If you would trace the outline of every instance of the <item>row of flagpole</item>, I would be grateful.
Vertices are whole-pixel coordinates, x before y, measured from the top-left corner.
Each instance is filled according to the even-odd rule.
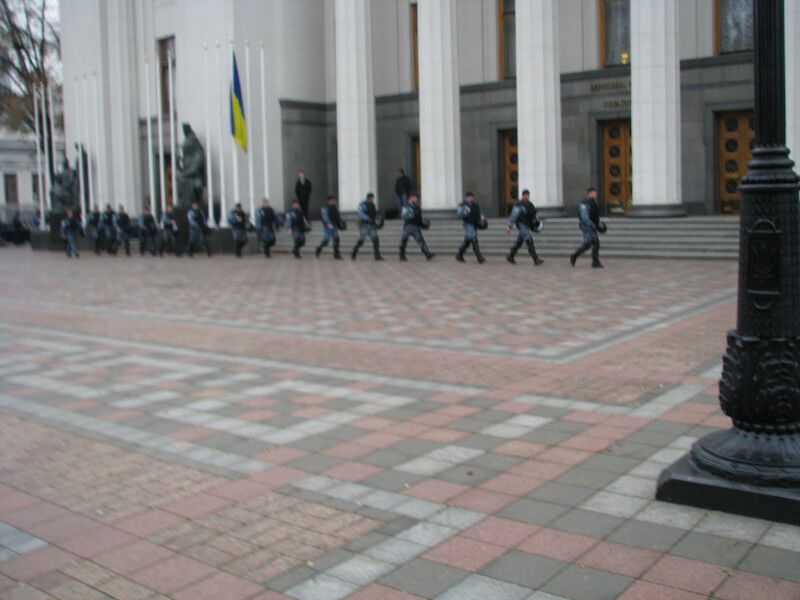
[[[48,84],[34,84],[33,95],[36,147],[38,202],[40,218],[40,229],[45,230],[47,226],[45,217],[46,211],[51,209],[51,202],[49,194],[52,187],[50,164],[56,165],[56,153],[54,131],[55,114],[53,110],[52,87]],[[44,149],[44,156],[42,156],[42,145]]]
[[[214,181],[212,151],[212,114],[216,113],[216,135],[218,144],[219,196],[221,213],[220,226],[227,227],[227,203],[224,128],[223,122],[231,108],[233,74],[227,86],[220,85],[216,110],[212,111],[210,104],[210,93],[205,93],[204,101],[205,149],[208,225],[213,226]],[[162,59],[157,53],[153,58],[156,81],[156,92],[157,138],[153,140],[150,74],[150,57],[145,57],[145,86],[147,121],[147,168],[151,211],[156,214],[156,172],[153,167],[154,154],[158,155],[159,200],[162,214],[167,205],[165,181],[167,175],[165,171],[163,125],[161,114],[164,99],[160,73]],[[171,51],[167,58],[167,99],[168,105],[171,182],[173,199],[177,195],[176,136],[177,117],[173,76],[173,55]],[[265,63],[264,47],[260,44],[260,74],[263,175],[263,195],[267,196],[269,190],[267,143]],[[246,120],[247,138],[251,140],[253,111],[251,95],[250,43],[245,41],[246,98]],[[230,132],[233,205],[240,203],[239,174],[239,160],[236,140]],[[251,217],[256,210],[254,169],[252,148],[248,143],[246,152],[247,156],[249,207]],[[221,57],[222,43],[216,41],[216,72],[219,85],[225,80]],[[204,90],[210,90],[208,50],[208,43],[204,44],[203,75]],[[230,42],[232,55],[235,48],[232,38]],[[228,93],[228,105],[224,100]]]

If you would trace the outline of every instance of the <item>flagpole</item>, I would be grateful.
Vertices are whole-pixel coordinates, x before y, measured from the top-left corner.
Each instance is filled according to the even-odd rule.
[[[77,155],[76,164],[78,168],[80,195],[79,201],[81,208],[81,212],[82,226],[85,227],[87,223],[87,207],[85,191],[84,173],[82,155],[82,143],[80,142],[83,133],[82,124],[81,105],[80,100],[79,77],[77,75],[74,79],[76,91],[76,121]]]
[[[85,138],[88,145],[92,128],[88,116],[90,110],[89,106],[88,83],[88,73],[83,73],[82,95],[84,103],[84,107],[87,118],[85,122]],[[87,150],[87,169],[89,198],[88,201],[90,205],[98,203],[95,193],[92,158]]]
[[[252,219],[255,211],[253,162],[252,139],[252,129],[251,124],[253,117],[251,110],[252,106],[251,99],[251,87],[250,50],[249,40],[245,40],[245,45],[246,51],[245,55],[246,61],[245,67],[246,71],[246,103],[249,116],[246,120],[248,143],[247,158],[248,156],[248,173],[250,216]]]
[[[44,117],[42,124],[43,128],[47,127],[47,132],[43,131],[43,140],[45,144],[45,152],[46,162],[45,166],[46,198],[49,210],[52,210],[52,203],[48,192],[52,189],[52,180],[51,159],[54,167],[57,161],[54,131],[55,113],[53,109],[52,94],[52,87],[45,85],[41,89],[42,113]],[[46,113],[50,115],[49,122],[46,117]],[[44,111],[46,105],[47,112]],[[47,105],[44,104],[47,100]]]
[[[174,207],[176,205],[177,193],[176,144],[175,119],[174,108],[174,95],[173,72],[172,65],[173,53],[170,49],[167,56],[168,60],[168,91],[170,138],[170,146],[171,156],[170,160],[171,168],[171,183],[172,201]]]
[[[40,230],[44,231],[46,229],[45,224],[43,177],[42,170],[42,153],[40,144],[39,103],[39,95],[37,92],[38,85],[34,84],[33,89],[34,118],[35,130],[36,155],[37,169],[38,202],[40,214]]]
[[[221,84],[224,80],[221,69],[221,62],[220,58],[221,50],[220,40],[216,40],[216,62],[218,94],[216,95],[218,100],[217,121],[217,132],[219,148],[220,197],[221,211],[221,216],[219,226],[224,229],[227,225],[227,219],[226,208],[227,200],[225,184],[224,144],[223,129],[223,110],[222,91]]]
[[[234,206],[240,203],[239,190],[238,158],[236,148],[236,141],[232,130],[231,133],[232,162],[233,174]],[[233,98],[233,78],[231,78],[231,82],[229,90],[229,105],[232,106]],[[234,51],[234,41],[232,37],[230,40],[232,51],[232,57],[235,56]]]
[[[156,103],[157,125],[157,130],[158,158],[159,162],[158,169],[160,192],[160,200],[162,215],[166,210],[166,194],[164,149],[163,136],[163,92],[161,82],[160,72],[162,59],[160,52],[156,53],[154,63],[156,75],[156,91],[157,99]]]
[[[156,208],[155,185],[153,166],[153,158],[151,106],[150,81],[150,75],[149,58],[145,55],[145,81],[146,103],[146,113],[147,117],[146,126],[147,137],[146,152],[148,171],[148,177],[151,213],[155,219],[157,214]]]
[[[265,68],[264,43],[262,42],[260,46],[261,88],[261,110],[262,132],[262,153],[263,163],[264,197],[269,197],[268,157],[267,131],[266,116],[266,105],[265,82]]]
[[[39,92],[37,99],[41,122],[40,126],[41,130],[42,142],[44,146],[44,151],[43,156],[45,173],[43,175],[43,194],[45,197],[49,196],[49,192],[52,188],[52,183],[50,167],[50,162],[51,158],[55,161],[55,157],[51,152],[51,145],[48,139],[48,132],[49,130],[47,118],[46,88],[44,84],[39,84]]]
[[[203,46],[204,50],[204,97],[205,101],[204,106],[205,118],[206,164],[207,186],[208,211],[207,220],[208,227],[214,227],[213,210],[213,168],[211,160],[209,108],[209,84],[208,61],[208,44],[204,42]]]
[[[101,104],[99,94],[98,75],[96,70],[92,70],[92,88],[91,92],[94,116],[94,139],[97,156],[97,185],[96,190],[97,198],[108,198],[107,190],[105,188],[105,180],[104,173],[105,161],[104,154],[101,149],[100,144],[101,115],[100,108]]]

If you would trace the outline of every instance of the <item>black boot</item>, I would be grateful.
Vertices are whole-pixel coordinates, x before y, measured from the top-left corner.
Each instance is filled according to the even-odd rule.
[[[459,248],[456,257],[456,261],[464,263],[464,253],[469,245],[469,240],[465,238],[463,242]]]
[[[406,241],[401,241],[401,244],[399,250],[399,259],[402,263],[407,261],[406,254]]]
[[[373,248],[374,260],[377,261],[382,261],[384,260],[382,256],[381,257],[379,241],[376,239],[373,243]]]
[[[478,240],[476,238],[472,243],[473,250],[479,264],[483,264],[486,260],[482,255],[479,246]]]
[[[577,254],[572,253],[574,254],[570,255],[570,263],[572,267],[574,267],[576,263],[578,257]]]
[[[351,258],[352,260],[356,260],[358,251],[363,243],[362,239],[357,241],[353,248],[351,252]]]
[[[340,251],[338,238],[334,239],[333,246],[334,259],[337,260],[341,260],[342,258]]]
[[[532,240],[526,243],[528,250],[529,254],[533,260],[535,265],[541,265],[544,261],[538,257]]]

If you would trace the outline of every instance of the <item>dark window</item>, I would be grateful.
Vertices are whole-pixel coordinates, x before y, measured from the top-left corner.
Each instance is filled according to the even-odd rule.
[[[630,63],[630,0],[601,0],[600,7],[600,19],[601,59],[604,66],[624,65]]]
[[[717,6],[718,40],[718,53],[722,54],[749,50],[753,50],[754,11],[753,0],[718,0]]]
[[[173,84],[175,81],[175,36],[169,37],[158,40],[158,44],[160,71],[160,78],[162,97],[162,113],[169,113],[169,62],[171,59],[172,64]]]
[[[34,204],[38,206],[39,200],[39,179],[37,173],[32,173],[31,176]]]
[[[500,61],[500,79],[511,79],[516,77],[516,41],[515,18],[515,0],[499,0],[499,13],[500,17],[499,21]]]
[[[19,204],[17,181],[17,173],[8,173],[4,175],[4,185],[6,204]]]

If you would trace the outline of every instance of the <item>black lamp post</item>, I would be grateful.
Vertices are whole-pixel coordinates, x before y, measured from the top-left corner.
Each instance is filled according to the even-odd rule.
[[[728,333],[720,389],[720,407],[732,420],[733,428],[708,435],[694,443],[690,453],[662,472],[658,482],[657,499],[785,522],[800,524],[800,205],[798,201],[800,178],[794,173],[785,140],[784,0],[755,0],[755,118],[756,144],[747,176],[741,181],[742,201],[740,231],[738,311],[736,329]]]

